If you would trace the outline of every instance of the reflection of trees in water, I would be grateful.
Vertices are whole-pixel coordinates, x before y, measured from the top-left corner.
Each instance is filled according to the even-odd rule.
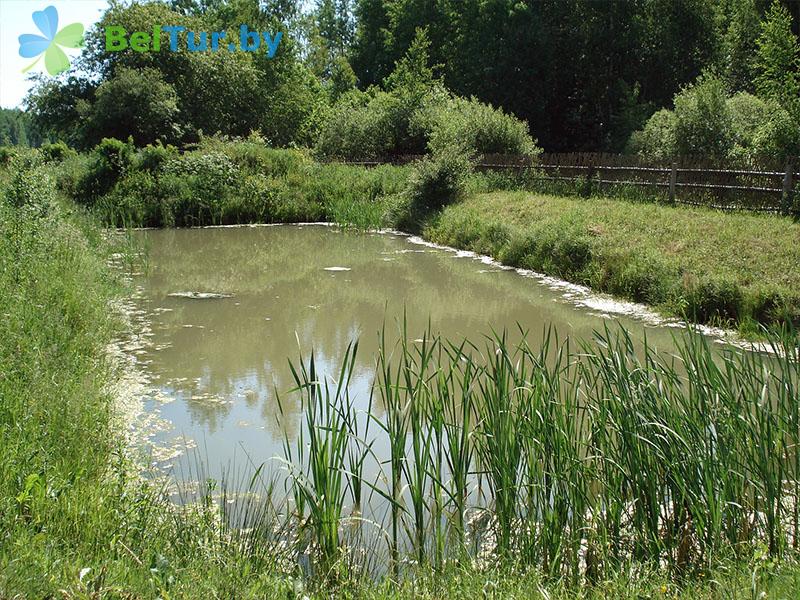
[[[533,343],[544,326],[555,325],[564,338],[567,334],[588,337],[603,321],[562,302],[551,302],[558,294],[510,272],[480,272],[490,268],[476,261],[456,259],[446,251],[398,253],[423,248],[386,236],[335,232],[321,226],[188,230],[168,230],[146,233],[151,237],[150,274],[144,283],[150,310],[160,307],[174,310],[152,314],[156,345],[172,344],[152,354],[152,371],[188,379],[179,387],[186,395],[211,395],[260,408],[263,424],[278,438],[281,434],[277,421],[276,389],[281,394],[288,428],[297,424],[297,394],[287,394],[294,384],[287,361],[314,350],[323,372],[336,376],[348,342],[360,337],[356,384],[359,397],[366,403],[380,328],[385,324],[389,340],[397,339],[404,308],[407,312],[411,339],[421,336],[430,319],[432,329],[454,339],[467,336],[480,343],[480,336],[504,328],[515,329],[518,321],[531,331]],[[192,419],[214,431],[231,412],[232,404],[201,400],[185,402]],[[209,291],[235,294],[229,299],[196,300],[166,296],[175,291]],[[346,266],[352,271],[332,273],[322,270],[327,266]]]

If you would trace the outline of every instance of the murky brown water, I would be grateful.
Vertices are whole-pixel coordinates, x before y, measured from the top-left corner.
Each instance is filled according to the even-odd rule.
[[[325,226],[277,226],[209,229],[141,231],[148,249],[149,266],[137,282],[142,287],[139,301],[152,327],[151,343],[141,358],[154,390],[144,409],[159,413],[169,426],[152,437],[157,446],[183,440],[196,448],[213,477],[232,463],[257,465],[282,454],[283,433],[277,422],[276,390],[281,393],[285,410],[298,412],[298,397],[286,393],[293,385],[287,360],[314,349],[319,365],[330,374],[336,373],[348,342],[361,338],[354,385],[358,400],[366,407],[378,336],[383,323],[396,339],[405,308],[411,339],[420,337],[427,325],[453,339],[467,337],[479,342],[482,336],[504,329],[517,330],[517,324],[530,331],[533,343],[545,327],[554,326],[561,337],[586,338],[609,321],[618,321],[641,335],[645,327],[640,320],[600,314],[576,303],[574,289],[553,289],[539,280],[446,250],[417,244],[405,237],[391,234],[344,232]],[[670,350],[674,328],[646,327],[649,341],[660,349]],[[289,435],[299,422],[299,415],[289,422]],[[198,298],[196,293],[218,294],[224,297]],[[595,299],[588,304],[602,307],[605,302]]]

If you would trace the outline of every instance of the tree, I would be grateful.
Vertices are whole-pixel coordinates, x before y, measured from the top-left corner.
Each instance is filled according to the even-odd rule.
[[[95,100],[88,114],[92,137],[98,141],[103,138],[125,139],[130,135],[138,146],[142,146],[158,141],[173,142],[179,139],[181,134],[178,118],[179,113],[177,95],[173,86],[165,82],[160,72],[153,68],[136,70],[121,67],[113,78],[101,83],[95,94]]]
[[[759,11],[756,6],[755,0],[731,0],[729,21],[723,42],[725,79],[730,91],[746,91],[751,92],[755,90],[754,82],[755,70],[754,57],[757,51],[757,41],[761,28]]]
[[[800,119],[800,50],[797,39],[792,32],[792,19],[790,13],[779,2],[775,0],[766,15],[757,43],[758,49],[756,57],[756,89],[761,96],[778,101],[798,119]]]
[[[356,0],[355,11],[357,26],[351,59],[351,63],[362,88],[378,84],[391,72],[393,63],[389,55],[388,29],[390,25],[388,12],[384,0]]]
[[[299,61],[291,36],[285,33],[275,56],[270,59],[265,52],[188,52],[186,41],[188,31],[227,31],[229,39],[237,39],[241,22],[258,31],[285,31],[286,25],[278,18],[292,19],[297,4],[291,0],[233,0],[226,2],[211,0],[179,1],[180,13],[161,3],[112,3],[97,25],[88,33],[84,50],[73,73],[92,73],[95,78],[73,75],[41,85],[30,98],[31,107],[39,119],[60,132],[71,144],[91,148],[101,137],[111,135],[123,139],[131,135],[138,144],[160,139],[184,143],[196,141],[201,133],[245,136],[257,129],[275,145],[285,145],[307,137],[312,117],[318,113],[317,104],[326,100],[319,83]],[[162,47],[169,44],[169,35],[163,34],[161,52],[106,51],[104,30],[107,25],[123,26],[128,32],[149,30],[165,24],[181,26],[188,30],[179,34],[178,52]],[[114,105],[114,94],[128,99]],[[134,90],[137,81],[150,89]],[[152,120],[152,126],[147,125],[144,115]],[[130,103],[141,102],[141,108]]]

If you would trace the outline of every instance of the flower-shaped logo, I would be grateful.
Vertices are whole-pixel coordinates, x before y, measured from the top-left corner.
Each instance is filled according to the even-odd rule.
[[[79,23],[73,23],[58,31],[58,14],[55,7],[50,6],[41,11],[33,11],[32,18],[34,23],[43,35],[31,34],[24,34],[19,36],[19,55],[24,58],[30,58],[37,57],[35,61],[21,72],[25,73],[37,64],[43,53],[45,58],[45,68],[50,75],[55,75],[69,68],[70,60],[61,48],[79,48],[82,44],[84,27]]]

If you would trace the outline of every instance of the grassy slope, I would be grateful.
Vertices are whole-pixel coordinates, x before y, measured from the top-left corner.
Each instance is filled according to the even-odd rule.
[[[647,302],[671,314],[686,314],[700,321],[735,322],[746,331],[755,322],[768,323],[786,319],[800,322],[800,225],[777,216],[731,213],[681,206],[676,207],[603,198],[584,199],[549,196],[526,192],[496,192],[470,196],[467,200],[447,208],[426,227],[425,235],[433,241],[492,255],[511,265],[539,270],[637,301]]]
[[[105,264],[112,250],[94,223],[59,206],[42,219],[6,205],[3,198],[7,173],[0,174],[0,598],[89,597],[231,597],[235,592],[274,595],[288,586],[262,563],[263,552],[245,556],[218,538],[205,520],[189,517],[177,519],[149,485],[138,483],[122,455],[121,441],[112,426],[112,401],[105,386],[114,376],[106,359],[106,346],[118,327],[107,304],[124,291]]]

